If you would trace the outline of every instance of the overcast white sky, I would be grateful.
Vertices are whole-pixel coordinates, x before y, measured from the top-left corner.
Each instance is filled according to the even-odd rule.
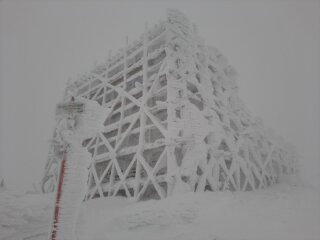
[[[207,44],[217,47],[229,60],[239,73],[238,84],[240,88],[240,95],[253,115],[261,117],[266,124],[295,145],[302,156],[302,174],[319,185],[320,181],[320,30],[320,1],[181,1],[11,1],[0,1],[0,178],[4,176],[9,186],[18,189],[31,188],[31,184],[40,180],[47,157],[48,142],[53,132],[55,104],[61,100],[67,79],[90,70],[95,62],[105,62],[110,49],[114,50],[124,46],[126,34],[131,42],[142,33],[146,21],[151,25],[165,18],[165,8],[176,7],[185,13],[192,22],[196,23]]]

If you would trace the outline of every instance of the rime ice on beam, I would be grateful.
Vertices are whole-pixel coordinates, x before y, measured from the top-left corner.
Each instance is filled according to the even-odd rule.
[[[137,41],[128,45],[109,60],[105,70],[99,73],[93,71],[86,77],[87,81],[75,88],[78,95],[95,100],[101,105],[111,109],[104,123],[105,129],[95,138],[84,139],[83,145],[88,148],[95,163],[90,170],[90,179],[87,194],[87,199],[106,196],[126,196],[135,200],[154,198],[161,198],[183,191],[193,191],[256,190],[277,182],[281,175],[294,172],[294,153],[283,144],[278,143],[275,137],[269,135],[263,125],[251,116],[238,96],[235,79],[236,73],[227,60],[217,49],[204,44],[195,27],[191,27],[187,18],[174,8],[167,11],[167,19],[152,29],[146,29],[142,37]]]

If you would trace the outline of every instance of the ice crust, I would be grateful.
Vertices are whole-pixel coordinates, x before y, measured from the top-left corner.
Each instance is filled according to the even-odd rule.
[[[56,240],[71,240],[76,239],[75,230],[76,223],[78,218],[81,205],[86,193],[89,172],[88,169],[92,163],[92,159],[91,155],[86,148],[82,147],[82,140],[92,136],[103,129],[103,122],[108,113],[108,109],[103,108],[95,101],[78,97],[74,99],[77,102],[84,103],[84,112],[74,115],[65,115],[61,116],[60,123],[57,128],[57,136],[61,136],[60,141],[61,146],[66,149],[63,156],[66,161],[63,180],[62,193],[59,205],[59,214]]]
[[[81,119],[76,116],[75,121],[80,128],[72,134],[66,131],[65,138],[70,134],[76,139],[83,140],[83,144],[90,150],[95,165],[91,165],[87,192],[88,200],[97,197],[124,195],[137,201],[154,197],[162,199],[173,194],[189,191],[203,192],[208,189],[214,191],[223,191],[227,190],[242,191],[257,190],[278,182],[282,175],[295,173],[297,156],[291,146],[271,132],[262,122],[251,115],[239,97],[236,81],[237,73],[224,56],[215,48],[206,45],[196,29],[182,13],[175,9],[168,9],[167,20],[154,28],[146,31],[137,42],[121,50],[111,58],[105,66],[101,65],[83,77],[83,85],[79,82],[69,85],[68,89],[74,89],[77,94],[97,101],[96,106],[92,102],[85,117]],[[99,113],[93,110],[98,107],[98,103],[105,107],[110,107],[109,112],[103,110]],[[95,127],[104,123],[104,130],[99,130]],[[60,125],[69,125],[67,121]]]

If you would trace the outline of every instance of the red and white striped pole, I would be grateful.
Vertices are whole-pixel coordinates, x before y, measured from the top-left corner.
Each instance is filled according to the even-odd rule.
[[[69,147],[69,141],[66,141],[62,135],[64,130],[73,131],[75,123],[74,118],[76,114],[80,114],[84,112],[84,103],[80,102],[75,102],[75,98],[72,96],[70,102],[66,102],[58,105],[56,111],[57,115],[62,117],[57,127],[58,137],[60,136],[61,145],[65,147],[63,154],[62,160],[60,163],[59,175],[58,180],[56,191],[56,195],[53,216],[53,221],[51,226],[51,230],[49,233],[49,240],[58,240],[57,237],[59,229],[59,223],[61,229],[62,223],[58,221],[61,220],[61,215],[63,215],[62,210],[65,211],[65,209],[61,209],[61,200],[67,192],[63,193],[63,188],[66,175],[68,172],[65,171],[66,165],[67,151]],[[65,227],[65,224],[62,226]],[[68,121],[71,119],[72,121]],[[61,236],[61,234],[58,235]]]
[[[58,182],[56,193],[55,203],[54,210],[54,218],[52,224],[50,236],[50,240],[56,240],[57,234],[58,221],[59,219],[60,202],[62,194],[62,189],[64,177],[65,170],[66,156],[66,151],[65,149],[63,156],[63,158],[60,164],[60,169],[59,173]]]

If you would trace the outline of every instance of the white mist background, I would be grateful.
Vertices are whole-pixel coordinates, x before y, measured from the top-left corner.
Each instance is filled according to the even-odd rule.
[[[279,135],[295,145],[302,157],[300,173],[304,181],[319,188],[320,182],[320,30],[320,1],[232,1],[70,1],[0,1],[0,179],[4,177],[8,187],[20,190],[30,189],[33,182],[39,182],[42,177],[54,124],[55,103],[61,102],[67,80],[92,69],[95,62],[101,63],[106,61],[109,50],[116,50],[124,45],[126,35],[131,42],[143,33],[145,22],[150,26],[165,18],[165,8],[175,7],[185,13],[188,18],[198,26],[200,35],[204,38],[206,43],[215,46],[225,55],[238,72],[239,93],[253,116],[258,116]]]

